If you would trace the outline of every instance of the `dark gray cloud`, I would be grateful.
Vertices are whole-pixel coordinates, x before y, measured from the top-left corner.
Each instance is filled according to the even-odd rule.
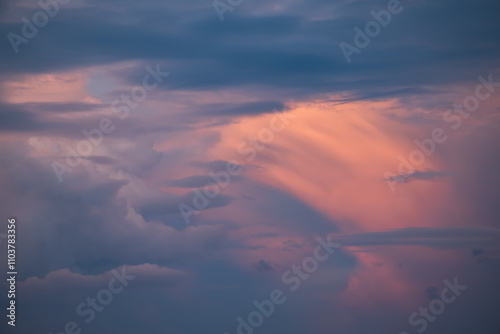
[[[411,173],[403,173],[399,175],[390,177],[385,180],[391,182],[404,183],[409,183],[413,181],[427,181],[440,180],[448,174],[442,171],[435,171],[431,169],[427,169],[423,171],[416,170]]]
[[[468,248],[480,245],[494,245],[500,241],[500,229],[483,227],[449,227],[435,228],[431,227],[419,228],[406,228],[394,230],[386,232],[377,232],[348,235],[340,235],[333,238],[337,242],[345,246],[370,246],[374,245],[378,246],[397,245],[415,245],[426,246],[436,248]]]
[[[477,249],[473,249],[471,253],[474,257],[480,256],[484,254],[485,254],[485,253],[484,249],[480,248],[475,248]]]
[[[159,216],[175,214],[179,214],[179,204],[185,204],[194,207],[193,202],[194,198],[198,195],[194,191],[193,192],[189,192],[183,196],[179,197],[175,196],[167,197],[163,200],[145,205],[139,209],[140,212],[146,220],[152,219]],[[233,198],[229,196],[221,194],[216,197],[208,202],[209,204],[201,210],[225,206],[230,204]]]
[[[257,270],[261,272],[265,272],[272,271],[274,270],[273,266],[264,260],[260,260],[256,265]]]
[[[0,130],[5,131],[25,131],[42,130],[44,127],[38,119],[32,114],[21,107],[13,104],[0,103]]]
[[[114,165],[116,162],[116,160],[112,158],[104,156],[90,156],[86,158],[86,159],[93,162],[97,164],[106,165]]]
[[[228,116],[252,115],[265,113],[269,113],[273,112],[277,110],[282,110],[286,107],[282,103],[275,101],[260,101],[258,102],[253,102],[238,104],[212,104],[204,105],[202,111],[200,111],[200,114],[213,116],[219,116],[230,115]]]
[[[335,232],[339,231],[338,223],[293,195],[281,190],[259,182],[248,180],[241,184],[243,191],[240,200],[245,202],[245,206],[248,210],[257,212],[262,215],[266,221],[273,225],[278,224],[303,235],[310,236]]]
[[[58,113],[84,112],[89,111],[95,110],[104,107],[108,107],[101,104],[92,103],[72,102],[68,102],[66,103],[26,103],[21,105],[25,107],[35,113],[51,112]]]
[[[206,162],[200,161],[195,161],[191,162],[191,166],[198,168],[207,172],[211,172],[216,173],[222,171],[227,171],[228,165],[228,164],[236,169],[243,168],[244,168],[249,165],[244,166],[237,164],[239,163],[222,160],[215,160]]]
[[[428,287],[425,292],[431,300],[438,299],[440,298],[439,292],[440,292],[438,288],[436,287]]]
[[[408,4],[404,11],[393,19],[389,26],[365,48],[352,64],[347,64],[338,46],[339,41],[353,42],[353,26],[362,26],[371,19],[370,10],[385,7],[387,1],[369,2],[351,2],[345,1],[308,3],[301,1],[284,7],[282,11],[256,15],[249,13],[260,8],[267,9],[268,3],[259,1],[239,7],[235,12],[229,13],[230,19],[220,23],[210,2],[200,1],[188,4],[176,1],[166,4],[150,3],[115,3],[111,1],[96,3],[88,1],[83,8],[66,8],[53,18],[19,54],[14,54],[7,39],[2,40],[1,55],[4,60],[1,66],[2,73],[37,73],[140,59],[149,62],[161,60],[170,64],[175,73],[163,89],[202,90],[255,86],[267,91],[272,86],[275,96],[287,97],[339,92],[350,93],[359,98],[425,94],[429,86],[438,86],[460,81],[469,81],[484,72],[489,73],[496,65],[500,49],[496,41],[500,28],[495,12],[499,4],[493,0],[482,0],[478,2],[441,0],[437,2],[421,2]],[[0,27],[3,36],[10,31],[20,31],[20,23],[3,22]],[[318,12],[325,14],[323,19],[317,19]],[[238,112],[251,112],[247,108]],[[130,82],[138,82],[133,76]]]
[[[29,133],[50,136],[57,136],[74,139],[86,139],[82,133],[83,129],[88,131],[99,128],[99,122],[104,118],[109,118],[115,128],[111,135],[106,135],[105,138],[130,138],[131,135],[138,136],[148,135],[152,133],[163,133],[184,131],[192,129],[186,124],[197,122],[191,117],[187,117],[174,124],[169,120],[158,121],[154,123],[149,122],[136,113],[123,120],[119,118],[117,114],[107,114],[98,109],[110,107],[97,104],[81,103],[25,103],[21,104],[0,102],[0,131]],[[71,113],[83,113],[77,121],[66,116]]]
[[[211,175],[193,175],[181,179],[169,180],[162,183],[163,185],[171,187],[190,188],[199,188],[218,183],[218,180],[213,178]],[[230,182],[236,182],[242,179],[242,177],[237,175],[231,177]]]

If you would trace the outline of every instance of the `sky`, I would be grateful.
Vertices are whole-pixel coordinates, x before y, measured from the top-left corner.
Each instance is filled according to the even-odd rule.
[[[500,262],[500,114],[500,4],[495,0],[370,0],[214,0],[143,0],[1,0],[0,9],[0,268],[1,333],[187,334],[204,333],[237,334],[357,334],[380,333],[499,334]],[[10,274],[7,261],[15,245],[15,275]]]

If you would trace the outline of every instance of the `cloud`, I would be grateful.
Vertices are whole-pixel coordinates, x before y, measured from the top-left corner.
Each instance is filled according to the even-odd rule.
[[[0,103],[0,130],[7,131],[29,131],[39,129],[43,126],[42,125],[33,114],[16,105]]]
[[[88,156],[90,157],[86,157],[86,159],[93,162],[97,164],[106,165],[114,165],[116,162],[116,160],[112,158],[104,156]]]
[[[401,245],[414,245],[445,249],[454,248],[468,248],[477,245],[496,244],[500,239],[500,229],[484,227],[442,227],[438,228],[426,227],[419,228],[415,227],[410,227],[384,232],[380,232],[364,233],[348,235],[335,235],[333,239],[344,246],[378,246]]]
[[[448,175],[447,173],[440,171],[435,171],[431,169],[427,169],[423,171],[416,170],[411,173],[403,173],[399,175],[390,177],[384,180],[386,181],[402,183],[409,183],[413,181],[429,181],[440,180],[444,177]]]
[[[491,332],[496,325],[498,261],[494,259],[499,238],[498,181],[498,125],[489,111],[471,117],[469,129],[443,145],[432,169],[419,170],[390,179],[401,183],[444,180],[417,184],[431,192],[394,195],[375,192],[364,181],[379,181],[380,176],[360,168],[392,154],[390,139],[433,124],[455,94],[470,86],[477,76],[495,72],[500,54],[498,0],[451,0],[406,2],[404,12],[392,18],[390,25],[347,65],[338,45],[341,41],[353,43],[354,29],[372,19],[370,11],[385,8],[388,1],[306,0],[245,1],[220,22],[211,1],[101,0],[77,0],[60,7],[60,12],[15,54],[6,35],[10,32],[22,33],[23,17],[30,17],[40,8],[37,2],[10,0],[0,2],[0,143],[0,212],[3,217],[17,216],[19,239],[19,314],[30,322],[19,321],[21,332],[63,332],[65,322],[76,318],[75,306],[104,287],[112,269],[125,266],[138,280],[83,332],[108,333],[163,333],[234,332],[237,317],[250,312],[254,301],[266,299],[274,288],[286,289],[280,277],[285,265],[299,264],[312,254],[316,236],[329,234],[346,248],[320,267],[258,331],[269,333],[351,333],[394,332],[398,317],[404,322],[422,297],[422,286],[431,299],[443,275],[464,272],[471,281],[471,297],[455,305],[452,319],[432,323],[434,332]],[[241,165],[245,175],[232,178],[231,185],[186,225],[179,212],[179,203],[191,204],[196,194],[190,190],[213,182],[209,174],[225,170],[234,138],[231,126],[239,130],[251,129],[257,116],[300,104],[304,113],[323,107],[332,118],[306,119],[301,127],[285,131],[282,137],[260,155],[258,165]],[[66,147],[73,147],[104,117],[111,117],[117,129],[60,184],[49,166],[53,160],[63,161]],[[111,102],[143,82],[146,66],[159,64],[172,74],[125,120],[119,120],[110,108]],[[395,100],[379,110],[392,124],[374,121],[364,111],[374,100]],[[426,255],[436,249],[467,250],[457,263]],[[398,246],[424,246],[416,264],[411,266],[409,247]],[[383,226],[415,226],[417,222],[441,227],[410,227],[388,230]],[[341,111],[362,118],[341,119]],[[395,114],[392,107],[398,103],[405,115]],[[368,148],[371,154],[361,157],[359,147]],[[6,258],[6,248],[0,248],[0,258]],[[7,332],[5,322],[0,323],[0,332]],[[347,125],[331,129],[328,123]],[[464,323],[456,319],[481,319]],[[399,206],[396,213],[385,208]],[[365,101],[360,109],[354,102]]]
[[[190,188],[202,188],[208,185],[213,184],[217,184],[218,181],[213,178],[212,176],[208,175],[193,175],[180,179],[170,180],[162,182],[163,185],[171,187]],[[231,182],[236,182],[242,179],[242,177],[237,175],[231,177]]]
[[[260,260],[256,265],[256,267],[259,272],[263,272],[272,271],[274,270],[273,266],[264,260]]]
[[[44,278],[30,277],[21,283],[22,288],[27,290],[27,293],[39,293],[43,291],[43,294],[50,295],[56,293],[67,292],[75,288],[96,289],[106,288],[110,279],[114,277],[110,270],[98,275],[84,275],[72,272],[67,269],[61,269],[48,273]],[[185,272],[178,270],[151,264],[142,264],[134,266],[125,266],[113,269],[120,273],[122,272],[135,277],[131,286],[135,289],[147,286],[162,286],[164,287],[173,286],[187,276]]]
[[[431,300],[438,299],[440,298],[439,293],[439,289],[436,287],[428,287],[425,292]]]
[[[362,26],[371,18],[369,13],[374,7],[373,3],[356,3],[341,1],[336,3],[320,2],[313,5],[302,1],[280,4],[280,11],[260,1],[231,13],[232,18],[220,23],[210,3],[187,4],[177,1],[161,4],[128,2],[128,6],[117,10],[114,1],[99,2],[85,0],[79,8],[70,7],[62,10],[40,32],[18,55],[14,54],[8,40],[3,38],[0,49],[4,61],[0,66],[2,72],[10,75],[58,71],[81,67],[98,66],[138,59],[148,62],[161,59],[172,65],[172,76],[162,89],[200,91],[214,89],[255,87],[263,93],[271,87],[275,99],[339,92],[349,93],[360,98],[425,94],[429,86],[440,86],[466,80],[494,67],[496,57],[499,53],[496,36],[500,26],[493,13],[498,4],[493,1],[485,0],[472,4],[466,1],[445,0],[431,6],[425,3],[412,4],[384,30],[384,35],[376,40],[351,64],[347,64],[338,46],[341,41],[352,43],[354,26]],[[254,105],[232,108],[224,108],[218,113],[253,113],[270,100],[266,98]],[[0,25],[0,32],[20,31],[21,23],[4,20]],[[11,3],[20,17],[31,14]],[[124,73],[132,83],[138,82],[137,78]],[[421,26],[421,17],[426,17],[426,27]],[[127,21],[123,17],[134,17],[138,19]],[[475,14],[474,19],[468,14],[472,9]],[[484,25],[474,24],[479,19]]]
[[[179,197],[175,196],[166,197],[163,200],[157,201],[143,205],[139,210],[144,219],[148,220],[156,218],[163,215],[180,214],[179,205],[183,203],[192,207],[194,206],[193,203],[194,199],[197,197],[197,193],[193,191],[194,192],[189,192],[184,195]],[[200,210],[202,210],[225,206],[230,204],[233,199],[231,196],[221,194],[214,198],[210,200],[208,205],[204,208]]]
[[[258,114],[275,112],[275,110],[283,110],[286,106],[280,102],[274,101],[259,101],[257,102],[250,102],[239,104],[212,104],[204,105],[202,111],[200,111],[200,114],[213,116],[222,116],[226,115],[233,116],[258,115]]]
[[[244,166],[239,164],[235,162],[231,162],[223,160],[214,160],[212,161],[205,162],[201,161],[192,161],[191,164],[192,166],[203,170],[207,172],[210,172],[217,173],[221,171],[227,171],[227,167],[229,163],[235,169],[245,168],[251,165],[246,165]]]
[[[485,253],[484,249],[480,248],[476,248],[472,250],[471,254],[475,257],[480,256],[484,254],[485,254]]]
[[[89,173],[84,169],[77,169],[62,183],[57,182],[49,164],[40,163],[37,159],[28,156],[28,148],[23,145],[17,145],[16,149],[6,149],[1,147],[0,170],[3,191],[0,195],[3,204],[1,212],[10,217],[14,211],[18,220],[24,222],[18,226],[18,233],[24,235],[23,242],[24,252],[19,253],[17,260],[24,269],[17,278],[21,280],[34,276],[42,277],[51,272],[66,268],[75,273],[94,275],[125,264],[134,265],[148,263],[164,266],[174,262],[184,262],[201,253],[209,251],[210,245],[226,234],[222,225],[184,227],[182,231],[154,222],[146,223],[132,207],[133,197],[124,196],[137,189],[136,178],[113,180],[100,173]],[[228,202],[228,197],[220,196],[221,205]],[[174,203],[178,203],[184,197],[179,197]],[[38,203],[27,207],[25,203]],[[0,254],[6,255],[6,248]],[[158,196],[154,192],[148,196]],[[3,210],[8,207],[10,213]],[[160,213],[165,213],[163,206]]]

